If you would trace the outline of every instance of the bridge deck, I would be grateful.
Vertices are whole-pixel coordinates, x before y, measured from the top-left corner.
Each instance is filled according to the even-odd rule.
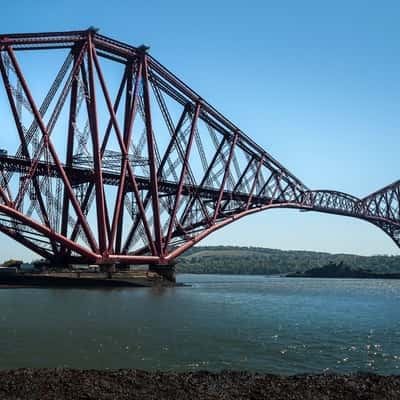
[[[22,174],[28,174],[32,166],[32,161],[21,157],[5,156],[0,156],[0,171],[7,171]],[[88,167],[80,167],[76,165],[62,165],[73,186],[95,181],[95,173],[93,169]],[[201,186],[184,183],[182,193],[184,195],[189,195],[197,192],[202,198],[212,200],[217,200],[221,189],[207,186]],[[47,176],[55,178],[60,178],[59,170],[55,164],[38,161],[34,176]],[[113,168],[111,169],[103,168],[102,173],[103,181],[105,185],[118,186],[121,180],[121,174]],[[159,195],[164,195],[175,194],[178,189],[178,183],[162,179],[159,179]],[[222,194],[222,200],[227,200],[248,201],[249,195],[247,192],[224,190]],[[139,190],[150,190],[150,178],[139,176],[134,176]],[[264,204],[271,199],[267,196],[253,196],[252,203]],[[133,189],[127,172],[126,192],[132,191]]]

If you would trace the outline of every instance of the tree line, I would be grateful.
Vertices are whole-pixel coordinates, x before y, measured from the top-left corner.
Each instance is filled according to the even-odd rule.
[[[347,254],[333,254],[321,252],[271,249],[267,248],[225,246],[193,247],[177,260],[177,271],[191,273],[248,274],[285,274],[289,272],[302,272],[312,268],[318,268],[330,263],[344,263],[352,268],[361,268],[376,272],[391,273],[400,273],[400,256],[383,255],[369,256],[363,256]]]

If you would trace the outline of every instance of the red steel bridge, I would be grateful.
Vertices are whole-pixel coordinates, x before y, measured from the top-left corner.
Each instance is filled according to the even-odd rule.
[[[83,31],[0,35],[0,66],[1,78],[0,95],[1,147],[7,150],[0,150],[0,231],[57,265],[72,263],[108,264],[148,264],[166,272],[176,257],[211,233],[247,215],[273,208],[290,208],[336,214],[365,220],[379,227],[400,247],[400,180],[363,198],[335,191],[311,190],[255,142],[149,54],[145,46],[134,47],[98,34],[94,28]]]

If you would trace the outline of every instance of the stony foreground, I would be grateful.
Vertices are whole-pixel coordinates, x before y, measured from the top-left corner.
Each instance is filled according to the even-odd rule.
[[[206,372],[184,373],[153,373],[135,370],[119,370],[107,371],[91,370],[87,371],[66,369],[21,369],[17,370],[0,371],[0,399],[191,399],[305,399],[400,399],[400,376],[381,376],[370,374],[338,375],[302,375],[286,377],[262,374],[253,374],[245,372],[222,372],[217,374]]]

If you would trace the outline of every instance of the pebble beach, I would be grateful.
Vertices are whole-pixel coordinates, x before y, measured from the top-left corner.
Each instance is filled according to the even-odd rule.
[[[36,369],[0,370],[0,399],[141,399],[200,399],[271,399],[347,399],[351,400],[384,399],[400,399],[400,376],[384,376],[367,373],[345,375],[330,374],[282,376],[255,373],[223,371],[219,373],[211,373],[206,371],[179,373],[148,372],[130,369],[120,370]]]

